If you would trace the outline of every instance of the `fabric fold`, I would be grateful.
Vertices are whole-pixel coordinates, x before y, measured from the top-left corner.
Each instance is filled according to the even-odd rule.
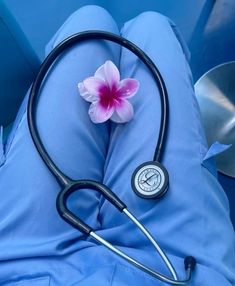
[[[205,155],[202,162],[202,165],[216,177],[217,177],[216,165],[215,162],[214,158],[218,155],[227,150],[233,145],[229,144],[223,144],[217,141],[213,143],[208,150]]]

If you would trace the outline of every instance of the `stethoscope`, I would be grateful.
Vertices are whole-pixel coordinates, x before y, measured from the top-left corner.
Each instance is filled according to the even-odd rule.
[[[43,62],[36,78],[31,88],[29,97],[27,113],[29,128],[32,138],[38,152],[45,163],[57,180],[62,189],[58,195],[56,204],[58,212],[64,220],[83,233],[90,236],[95,240],[143,271],[164,282],[173,285],[185,285],[190,282],[191,276],[196,264],[195,258],[191,256],[187,256],[184,261],[186,273],[186,280],[179,280],[175,270],[168,258],[164,252],[149,232],[138,220],[138,219],[127,210],[127,206],[105,185],[92,180],[73,180],[65,175],[54,163],[47,152],[40,138],[36,123],[36,112],[38,96],[41,85],[49,69],[57,57],[68,48],[80,42],[90,40],[106,40],[114,42],[123,46],[134,53],[148,68],[154,78],[159,90],[161,102],[161,115],[159,135],[153,161],[146,162],[142,164],[134,171],[131,182],[134,192],[139,196],[145,198],[161,198],[166,192],[168,187],[169,181],[167,170],[160,164],[164,150],[164,144],[166,140],[169,112],[167,91],[161,75],[159,71],[153,62],[141,49],[131,42],[124,38],[111,33],[100,31],[86,31],[71,36],[56,46]],[[123,212],[143,233],[153,245],[163,260],[172,276],[172,279],[151,269],[126,254],[95,233],[93,229],[70,211],[67,206],[67,202],[70,195],[81,189],[92,189],[100,193],[121,212]]]

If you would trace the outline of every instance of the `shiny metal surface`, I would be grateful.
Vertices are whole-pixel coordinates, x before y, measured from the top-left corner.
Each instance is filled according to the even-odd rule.
[[[186,276],[185,280],[176,280],[168,277],[159,273],[160,272],[155,271],[139,262],[123,252],[107,241],[92,231],[91,233],[90,231],[90,236],[100,244],[104,246],[116,254],[144,272],[150,275],[155,278],[160,280],[171,285],[187,285],[190,281],[192,277],[192,270],[191,268],[187,268],[186,272]]]
[[[178,278],[175,270],[173,266],[169,260],[167,256],[161,248],[156,241],[145,227],[141,224],[137,218],[126,209],[124,209],[123,212],[127,215],[129,219],[131,219],[134,224],[139,228],[152,244],[155,248],[158,253],[163,260],[165,264],[175,280],[178,280]]]
[[[195,85],[195,90],[201,111],[207,139],[209,146],[215,141],[226,144],[233,144],[228,150],[217,156],[216,160],[218,169],[222,173],[228,176],[235,178],[235,61],[233,62],[229,62],[218,66],[210,70],[199,79]]]

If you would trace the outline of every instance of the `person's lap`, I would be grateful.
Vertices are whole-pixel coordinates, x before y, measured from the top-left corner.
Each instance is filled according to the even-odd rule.
[[[214,177],[201,164],[207,149],[200,121],[200,117],[191,82],[190,73],[182,46],[175,34],[174,28],[166,18],[156,13],[144,13],[126,24],[122,31],[122,35],[139,45],[154,61],[159,68],[165,80],[169,94],[170,112],[170,126],[163,163],[169,171],[170,183],[169,193],[160,201],[141,199],[134,194],[130,185],[131,174],[138,165],[153,158],[158,133],[160,113],[157,87],[145,67],[129,52],[114,45],[101,42],[85,43],[74,48],[60,59],[49,74],[43,87],[38,109],[38,123],[40,133],[49,153],[61,169],[72,178],[86,178],[104,182],[126,202],[130,211],[134,213],[147,227],[171,256],[177,265],[177,270],[184,274],[182,258],[188,254],[195,255],[199,262],[195,281],[192,285],[213,285],[221,279],[220,285],[230,285],[220,273],[233,280],[231,272],[233,253],[232,228],[229,222],[226,200]],[[2,264],[6,269],[4,281],[8,279],[13,267],[16,273],[27,273],[29,263],[42,274],[42,264],[49,269],[52,285],[85,285],[124,285],[128,279],[135,281],[143,281],[147,285],[154,285],[158,282],[123,262],[102,247],[95,247],[91,240],[87,240],[60,219],[55,208],[55,201],[59,188],[55,180],[44,165],[34,147],[27,128],[26,114],[22,112],[17,122],[14,136],[8,146],[7,159],[0,172],[1,190],[8,190],[0,204],[1,213],[0,238]],[[135,111],[135,117],[130,123],[117,125],[113,123],[94,125],[88,118],[88,105],[78,96],[77,83],[86,77],[93,75],[96,69],[109,58],[120,66],[121,78],[134,77],[140,81],[140,91],[132,100]],[[125,250],[153,266],[164,269],[146,241],[130,222],[105,201],[92,191],[75,195],[71,203],[72,208],[94,226],[102,236],[117,245],[124,246]],[[102,29],[117,33],[117,28],[109,15],[98,7],[87,7],[80,10],[67,21],[47,46],[47,53],[64,38],[76,32],[89,29]],[[28,256],[42,258],[29,261]],[[211,269],[208,277],[204,277],[207,269]],[[49,256],[62,257],[53,261]],[[63,267],[62,277],[57,276]],[[216,229],[216,221],[220,227]]]
[[[227,200],[221,188],[212,174],[203,167],[203,159],[207,151],[207,147],[201,123],[199,111],[193,89],[191,76],[184,50],[184,45],[178,41],[168,19],[156,13],[148,12],[127,23],[122,30],[122,35],[135,43],[144,50],[153,59],[163,76],[169,93],[170,119],[168,137],[163,162],[169,173],[170,181],[169,191],[161,201],[138,198],[131,188],[131,175],[137,166],[142,163],[153,159],[159,128],[160,110],[158,92],[155,84],[149,73],[141,63],[127,51],[122,51],[120,67],[124,77],[133,76],[139,80],[141,88],[137,96],[133,100],[135,115],[133,121],[124,126],[112,124],[112,131],[106,163],[104,182],[124,200],[128,203],[128,207],[147,227],[151,232],[173,257],[177,266],[182,269],[183,258],[188,255],[194,255],[203,267],[197,267],[198,279],[204,276],[204,267],[212,268],[212,272],[208,275],[207,285],[214,282],[210,280],[216,271],[220,272],[227,271],[226,267],[230,265],[230,270],[234,268],[233,230],[230,223]],[[102,205],[100,212],[101,221],[107,238],[117,245],[124,245],[130,248],[139,248],[148,249],[151,256],[150,260],[156,267],[158,263],[155,261],[151,246],[147,244],[145,237],[125,218],[114,211],[106,200]],[[228,271],[227,275],[231,277],[232,273]],[[229,236],[230,243],[225,243]],[[213,245],[215,237],[219,238]],[[200,285],[198,280],[194,285]],[[126,233],[120,237],[119,233]],[[181,258],[180,264],[177,259]]]
[[[80,239],[84,240],[84,236],[61,220],[56,210],[56,197],[60,188],[57,183],[44,164],[34,146],[28,130],[26,111],[27,97],[22,106],[6,146],[6,159],[0,170],[0,185],[3,199],[0,203],[0,235],[1,261],[7,272],[1,271],[0,284],[7,279],[15,279],[13,274],[19,265],[19,274],[23,276],[34,275],[40,264],[40,272],[46,271],[49,266],[48,261],[50,256],[54,257],[75,251],[81,247],[87,247],[90,242],[73,243]],[[91,42],[83,43],[71,49],[56,61],[43,84],[38,105],[37,122],[40,134],[48,152],[60,169],[73,179],[90,179],[102,181],[103,175],[103,168],[109,141],[109,124],[95,125],[90,121],[87,115],[88,104],[79,96],[77,86],[78,82],[89,76],[106,60],[111,59],[114,63],[119,63],[119,47],[108,43],[91,41]],[[88,29],[98,29],[118,33],[116,25],[107,12],[100,8],[91,7],[82,9],[72,15],[67,23],[48,45],[50,50],[66,37],[74,33]],[[92,191],[83,191],[75,195],[69,206],[95,228],[99,228],[100,224],[97,218],[99,207],[99,195]],[[71,277],[71,284],[75,275],[71,275],[69,268],[64,275],[65,279]],[[64,266],[59,266],[57,260],[56,266],[50,267],[50,273]],[[92,18],[86,22],[88,9]],[[69,285],[64,281],[61,273],[61,285]],[[34,257],[35,261],[26,257]],[[45,256],[44,260],[39,257]],[[97,18],[97,13],[101,16]]]

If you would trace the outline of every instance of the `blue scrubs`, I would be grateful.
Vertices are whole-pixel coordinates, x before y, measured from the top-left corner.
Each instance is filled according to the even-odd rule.
[[[37,120],[40,133],[47,150],[60,169],[73,179],[93,179],[108,185],[127,204],[129,209],[150,231],[169,256],[182,279],[185,274],[183,264],[184,256],[194,255],[198,262],[191,285],[198,286],[228,286],[235,285],[235,266],[234,233],[229,217],[228,201],[214,174],[213,156],[218,150],[213,147],[208,150],[202,128],[198,106],[194,94],[191,76],[187,61],[189,54],[181,37],[173,23],[163,16],[154,12],[146,12],[126,23],[120,32],[111,16],[102,8],[95,6],[86,6],[74,13],[59,30],[47,46],[47,53],[65,38],[76,32],[93,29],[102,30],[122,35],[140,46],[154,61],[159,68],[165,80],[169,94],[170,114],[170,127],[163,163],[169,172],[170,186],[168,194],[161,200],[146,200],[138,197],[132,192],[130,182],[131,174],[138,165],[153,158],[158,135],[160,114],[158,90],[148,70],[135,56],[125,49],[115,44],[102,41],[91,41],[76,45],[59,58],[51,69],[43,85],[38,107]],[[34,146],[29,133],[25,109],[27,102],[26,96],[4,148],[0,170],[0,190],[1,194],[0,207],[0,285],[69,286],[83,286],[166,285],[132,266],[68,225],[58,216],[55,205],[56,197],[60,189],[56,181],[42,161]],[[135,110],[135,115],[131,123],[123,124],[107,123],[96,125],[91,122],[88,116],[89,104],[80,97],[77,90],[77,84],[85,78],[92,75],[107,60],[111,60],[120,68],[121,78],[134,77],[140,81],[140,89],[137,95],[131,99]],[[147,240],[126,217],[122,215],[98,194],[90,190],[83,190],[73,195],[69,203],[71,209],[95,229],[97,233],[140,261],[159,271],[168,274],[163,264]]]

